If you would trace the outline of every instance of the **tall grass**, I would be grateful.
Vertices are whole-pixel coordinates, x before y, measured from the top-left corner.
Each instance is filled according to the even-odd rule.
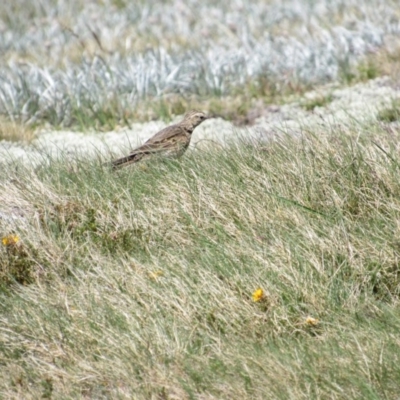
[[[400,390],[399,236],[400,195],[398,134],[376,125],[329,132],[304,132],[300,138],[286,137],[262,146],[241,146],[207,152],[194,152],[177,161],[154,161],[112,173],[93,160],[72,159],[51,160],[39,169],[9,167],[1,171],[1,204],[18,207],[24,218],[17,224],[2,222],[2,236],[17,235],[20,241],[1,246],[0,343],[0,394],[5,398],[46,398],[230,399],[235,398],[308,399],[396,399]],[[254,301],[251,296],[257,288],[263,289],[263,297]]]
[[[160,107],[174,99],[175,106],[170,106],[163,112],[168,119],[181,112],[181,107],[211,99],[229,109],[223,116],[230,117],[254,107],[254,98],[266,102],[289,93],[298,93],[316,85],[339,80],[347,83],[375,77],[388,68],[369,61],[368,57],[382,50],[384,54],[393,54],[398,64],[399,5],[397,0],[348,0],[345,8],[341,0],[316,2],[291,0],[279,1],[225,2],[191,1],[187,4],[175,0],[163,1],[106,1],[98,2],[55,0],[20,0],[0,3],[0,114],[32,124],[50,124],[57,127],[72,126],[76,129],[111,129],[131,118],[144,120],[160,117]]]

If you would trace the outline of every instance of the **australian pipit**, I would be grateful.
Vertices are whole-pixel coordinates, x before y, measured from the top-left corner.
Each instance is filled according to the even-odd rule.
[[[204,121],[207,117],[203,112],[197,111],[189,111],[185,115],[183,120],[177,124],[172,125],[165,128],[160,131],[148,140],[141,146],[135,149],[132,153],[125,157],[112,161],[111,165],[113,169],[116,169],[139,161],[149,156],[158,154],[168,156],[179,156],[183,154],[189,146],[192,134],[194,130],[200,123]]]

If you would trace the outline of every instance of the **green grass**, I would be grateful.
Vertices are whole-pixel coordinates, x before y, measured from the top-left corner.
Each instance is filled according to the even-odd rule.
[[[48,166],[15,170],[11,165],[1,170],[1,202],[24,207],[29,222],[1,231],[1,236],[16,234],[21,238],[16,245],[0,246],[1,285],[0,302],[0,395],[4,398],[52,398],[225,399],[397,399],[400,388],[399,300],[400,212],[400,185],[397,146],[399,138],[374,126],[356,126],[346,131],[304,133],[301,138],[282,137],[279,141],[256,147],[245,146],[226,150],[192,153],[176,161],[157,161],[112,173],[95,161],[63,159],[51,161]],[[25,279],[13,269],[16,259],[27,265]],[[254,303],[251,295],[260,286],[265,292],[264,300]],[[308,316],[319,320],[315,326],[306,322]]]
[[[388,107],[384,109],[379,112],[377,118],[379,121],[391,123],[389,122],[395,122],[400,120],[400,101],[398,98],[397,100],[393,100],[391,106]]]
[[[317,107],[323,107],[327,105],[333,101],[333,95],[330,93],[326,94],[324,94],[316,96],[317,97],[307,99],[302,102],[301,105],[306,111],[312,111]]]

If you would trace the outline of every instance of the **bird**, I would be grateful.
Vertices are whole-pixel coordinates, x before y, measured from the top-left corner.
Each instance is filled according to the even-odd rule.
[[[204,121],[209,118],[205,113],[195,110],[191,110],[185,114],[183,120],[176,124],[164,128],[149,139],[141,146],[135,149],[127,156],[115,160],[110,163],[113,170],[121,168],[137,162],[152,155],[159,155],[180,157],[186,151],[189,146],[194,129]]]

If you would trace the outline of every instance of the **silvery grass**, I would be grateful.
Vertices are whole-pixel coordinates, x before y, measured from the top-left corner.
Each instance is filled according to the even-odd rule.
[[[80,1],[47,1],[33,2],[20,0],[15,2],[3,2],[0,6],[1,29],[0,38],[0,51],[3,55],[0,73],[0,112],[32,123],[47,121],[53,124],[71,125],[86,115],[97,118],[113,117],[121,121],[126,114],[142,101],[149,98],[162,98],[169,95],[210,97],[238,93],[251,86],[256,96],[266,84],[278,91],[283,88],[318,84],[337,79],[341,73],[349,73],[355,64],[367,54],[385,46],[387,38],[399,36],[399,3],[393,0],[355,1],[329,1],[315,2],[291,0],[284,1],[226,2],[181,1],[151,2],[106,1],[99,4]]]
[[[179,161],[157,161],[112,173],[91,160],[49,159],[48,165],[33,168],[11,165],[0,170],[2,205],[18,207],[25,223],[2,225],[2,235],[19,235],[18,246],[1,246],[0,337],[0,396],[7,398],[46,398],[227,399],[327,399],[396,399],[400,390],[399,236],[400,196],[399,165],[399,131],[377,124],[315,130],[296,138],[288,135],[266,146],[241,146],[188,155]],[[266,295],[260,303],[252,301],[252,293],[260,286]]]

